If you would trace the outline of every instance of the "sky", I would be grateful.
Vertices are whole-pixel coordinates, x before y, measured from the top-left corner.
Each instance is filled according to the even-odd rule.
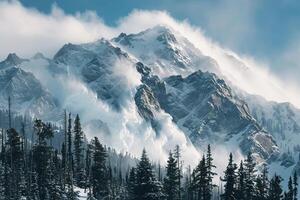
[[[142,0],[70,0],[45,0],[41,1],[33,0],[21,0],[22,5],[27,8],[34,8],[45,14],[50,14],[55,6],[61,9],[66,14],[74,15],[88,11],[93,11],[101,20],[105,24],[109,26],[117,26],[121,19],[136,10],[146,10],[151,11],[156,10],[165,11],[174,18],[178,20],[186,20],[192,25],[200,27],[204,34],[221,45],[234,51],[241,55],[247,55],[267,64],[272,71],[283,79],[290,79],[300,85],[299,75],[300,71],[299,57],[300,51],[300,2],[296,0],[283,0],[275,2],[271,0]]]

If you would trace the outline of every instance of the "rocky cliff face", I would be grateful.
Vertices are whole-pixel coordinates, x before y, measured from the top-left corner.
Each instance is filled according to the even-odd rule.
[[[19,57],[14,53],[10,53],[4,61],[0,62],[0,69],[4,69],[8,67],[14,66],[18,66],[22,63],[28,61],[28,59],[23,59]]]
[[[0,67],[0,103],[1,109],[7,109],[7,100],[9,96],[11,97],[12,105],[16,111],[19,111],[27,114],[32,115],[40,116],[47,115],[55,109],[57,108],[57,103],[55,99],[41,84],[32,74],[23,70],[19,65],[24,62],[29,60],[19,58],[16,54],[10,54],[5,61],[1,62]]]
[[[296,108],[290,103],[281,103],[271,102],[264,99],[262,97],[250,95],[245,95],[245,100],[248,102],[251,113],[258,123],[268,131],[279,141],[278,143],[281,149],[286,151],[290,150],[294,150],[300,151],[298,142],[300,139],[300,110]]]
[[[73,75],[84,81],[93,91],[95,91],[98,97],[111,105],[117,110],[120,109],[123,99],[123,93],[124,77],[120,76],[116,70],[123,67],[129,67],[135,62],[127,54],[119,48],[114,46],[109,41],[102,39],[94,43],[89,43],[80,45],[68,44],[58,51],[58,52],[54,57],[54,68],[61,69],[55,71],[62,71]],[[121,69],[125,71],[127,69]]]
[[[162,109],[166,112],[171,115],[175,123],[183,130],[185,130],[186,134],[195,146],[206,146],[206,143],[234,145],[232,142],[235,140],[245,154],[250,151],[256,154],[258,159],[266,159],[277,156],[279,151],[275,141],[271,135],[261,128],[261,127],[250,114],[247,104],[237,97],[233,95],[231,90],[223,80],[217,78],[216,75],[206,72],[197,71],[184,78],[181,76],[170,76],[161,81],[157,76],[152,75],[148,67],[144,66],[141,63],[136,66],[143,76],[142,79],[143,85],[139,88],[135,98],[139,111],[144,118],[152,122],[155,121],[155,110]]]

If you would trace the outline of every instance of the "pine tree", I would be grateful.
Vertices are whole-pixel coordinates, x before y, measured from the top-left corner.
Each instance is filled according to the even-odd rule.
[[[178,186],[179,182],[178,177],[179,171],[176,160],[175,159],[171,151],[169,154],[169,157],[167,163],[166,171],[166,176],[164,179],[164,190],[166,195],[166,199],[169,200],[177,200],[179,199],[178,190]]]
[[[50,124],[45,124],[40,120],[36,120],[35,123],[35,128],[37,132],[38,139],[38,143],[33,147],[33,153],[34,165],[36,170],[37,178],[37,182],[39,193],[39,197],[40,199],[44,199],[46,200],[50,198],[49,195],[49,189],[51,181],[50,177],[51,169],[50,161],[52,148],[47,145],[46,139],[50,138],[53,136],[53,132]]]
[[[233,162],[233,158],[232,153],[230,153],[229,158],[229,162],[225,171],[225,175],[223,179],[221,180],[225,182],[224,189],[224,193],[220,196],[222,196],[222,199],[227,200],[232,200],[236,199],[236,187],[235,189],[236,183],[236,171],[237,167],[235,163]]]
[[[1,160],[0,165],[0,200],[5,200],[5,173],[4,164]]]
[[[39,187],[37,179],[37,175],[36,172],[32,171],[34,172],[31,172],[31,178],[32,182],[31,180],[30,191],[29,198],[32,200],[40,200],[39,195]]]
[[[106,163],[106,159],[107,155],[105,150],[103,146],[99,141],[97,137],[95,137],[93,142],[94,148],[93,157],[92,176],[92,180],[91,182],[92,186],[92,190],[93,196],[97,199],[101,199],[105,198],[108,194],[108,180]]]
[[[263,193],[264,199],[267,199],[267,193],[269,189],[269,181],[268,172],[268,168],[267,164],[264,164],[262,175],[262,187],[264,188]]]
[[[83,142],[84,137],[83,136],[83,132],[81,126],[79,115],[77,113],[74,123],[74,149],[75,167],[75,174],[76,182],[78,186],[83,187],[84,185],[84,173],[85,175],[84,169],[83,154],[84,150],[83,146],[84,140]]]
[[[257,176],[255,180],[255,199],[258,200],[264,200],[266,199],[265,192],[265,188],[263,186],[263,181],[261,176]]]
[[[266,165],[265,163],[262,172],[262,174],[258,175],[255,180],[255,197],[253,197],[257,200],[267,200],[269,184],[268,177],[268,169]]]
[[[294,189],[293,192],[294,200],[298,200],[298,196],[297,198],[298,192],[298,179],[296,171],[294,172],[293,181],[293,185]]]
[[[5,155],[6,151],[5,153],[6,149],[5,151],[6,144],[4,143],[6,143],[5,139],[5,135],[6,135],[4,130],[2,127],[1,136],[1,162],[4,163],[5,161]]]
[[[66,166],[67,168],[66,163],[66,146],[64,142],[63,142],[61,147],[61,151],[62,163],[62,167],[64,170]]]
[[[247,200],[253,200],[255,196],[255,184],[254,186],[255,178],[255,171],[256,173],[255,167],[255,163],[250,152],[249,152],[246,159],[244,164],[245,168],[245,184],[246,182],[245,188],[245,192]]]
[[[4,194],[5,200],[7,199],[11,199],[12,194],[13,190],[12,192],[12,187],[13,183],[12,182],[11,175],[12,171],[9,165],[9,162],[5,162],[4,165],[4,183],[5,187],[4,190]]]
[[[185,178],[184,191],[184,195],[183,199],[190,200],[191,200],[193,195],[191,194],[193,194],[192,187],[192,181],[191,166],[188,166],[187,168],[187,172]]]
[[[136,171],[136,185],[135,189],[136,199],[141,200],[139,199],[148,200],[157,200],[162,198],[163,196],[161,185],[157,182],[153,173],[152,166],[146,153],[145,149],[144,149],[139,163],[138,163]]]
[[[246,185],[245,180],[245,173],[244,168],[243,161],[241,161],[240,164],[237,175],[237,180],[236,195],[237,199],[242,200],[246,200],[245,189]]]
[[[192,184],[192,190],[195,192],[198,199],[208,200],[210,198],[209,191],[209,186],[207,170],[206,161],[204,155],[201,160],[193,172],[192,177],[193,177]]]
[[[177,166],[178,170],[179,168],[178,178],[177,176],[178,180],[178,198],[181,199],[181,180],[182,176],[181,169],[181,164],[180,157],[181,159],[181,154],[180,150],[181,152],[179,145],[176,145],[174,156],[176,158]]]
[[[62,145],[61,153],[62,157],[63,177],[63,184],[64,190],[68,180],[68,142],[67,125],[67,112],[68,111],[64,110],[64,124],[63,122],[64,128],[64,141]]]
[[[85,172],[86,172],[85,177],[85,192],[88,187],[89,191],[89,194],[91,194],[91,182],[90,184],[91,178],[91,164],[92,160],[91,156],[92,152],[91,153],[92,145],[90,144],[87,145],[85,160],[85,169],[86,167]]]
[[[285,194],[285,199],[288,200],[294,200],[294,191],[292,178],[290,175],[288,183],[288,190]]]
[[[73,151],[72,146],[72,124],[71,113],[69,113],[68,124],[68,129],[67,134],[68,140],[67,151],[68,163],[67,161],[68,165],[68,180],[69,178],[68,183],[70,184],[74,184],[71,181],[71,180],[73,176],[73,158],[72,149]]]
[[[127,182],[128,198],[130,200],[137,200],[136,193],[138,191],[134,190],[136,189],[136,169],[133,167],[132,167],[129,173],[128,181]]]
[[[210,144],[209,143],[207,150],[206,162],[207,172],[207,179],[209,187],[208,188],[208,199],[210,199],[212,198],[213,188],[217,186],[214,184],[213,183],[213,177],[217,175],[218,174],[213,171],[213,169],[217,168],[216,167],[213,163],[213,158],[212,156]]]
[[[23,166],[23,158],[22,145],[21,138],[19,134],[14,128],[10,128],[7,132],[8,140],[8,145],[9,147],[7,151],[8,159],[6,160],[10,162],[9,166],[10,166],[11,171],[10,169],[11,175],[10,173],[11,183],[11,197],[14,198],[21,198],[22,194],[21,195],[22,190],[24,193],[24,187],[23,187],[25,183],[21,181],[24,181]]]
[[[279,200],[283,197],[282,193],[283,191],[281,187],[282,178],[279,176],[275,174],[273,178],[271,179],[270,183],[270,187],[268,196],[268,200]]]

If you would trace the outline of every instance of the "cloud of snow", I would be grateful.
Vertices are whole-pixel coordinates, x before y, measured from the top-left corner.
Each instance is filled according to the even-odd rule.
[[[121,152],[129,152],[135,156],[139,157],[144,147],[147,151],[149,156],[156,162],[165,163],[168,157],[168,152],[175,149],[175,146],[178,144],[182,150],[182,157],[186,162],[186,164],[196,165],[200,157],[199,153],[194,146],[190,144],[185,135],[172,121],[171,117],[167,114],[163,112],[156,113],[156,118],[161,126],[160,134],[158,134],[152,129],[151,125],[141,118],[133,100],[136,88],[140,83],[140,74],[136,72],[135,67],[126,60],[116,61],[114,66],[112,66],[114,75],[122,81],[122,89],[124,105],[120,111],[116,111],[109,105],[105,102],[97,98],[97,95],[86,86],[87,85],[71,74],[73,73],[57,75],[55,77],[51,76],[47,67],[48,63],[42,59],[33,59],[29,62],[23,64],[22,68],[34,74],[39,80],[43,80],[42,84],[49,89],[50,93],[59,100],[59,104],[63,107],[72,112],[73,115],[79,113],[83,124],[85,132],[90,139],[96,136],[105,144],[114,148]]]
[[[295,84],[291,84],[288,80],[281,80],[272,73],[267,65],[258,61],[251,57],[247,56],[239,55],[221,46],[207,37],[199,27],[196,27],[188,23],[188,21],[178,21],[171,17],[168,13],[159,11],[149,11],[137,10],[119,21],[119,27],[122,31],[132,33],[157,25],[167,25],[178,32],[192,42],[195,46],[201,50],[203,54],[214,58],[217,62],[220,68],[220,73],[235,86],[251,94],[256,94],[265,97],[266,99],[281,102],[290,102],[300,108],[300,89]]]
[[[131,33],[135,33],[159,24],[171,27],[187,38],[206,55],[215,59],[219,65],[222,74],[235,85],[248,93],[260,95],[269,100],[281,102],[289,101],[300,108],[300,97],[299,88],[294,84],[290,84],[288,80],[281,80],[269,71],[267,64],[260,63],[253,58],[238,55],[231,51],[222,47],[215,42],[210,40],[199,27],[193,26],[186,21],[178,21],[171,17],[167,12],[161,11],[153,11],[135,10],[127,16],[119,20],[116,27],[111,27],[104,24],[100,17],[98,17],[94,11],[88,11],[71,15],[65,14],[61,9],[54,5],[50,14],[44,14],[32,8],[25,8],[17,1],[9,2],[3,0],[0,4],[0,26],[5,28],[0,29],[0,42],[2,47],[0,50],[0,57],[4,58],[9,52],[16,52],[23,56],[30,56],[38,51],[44,52],[51,56],[65,43],[69,42],[78,43],[93,41],[101,37],[111,38],[117,35],[121,32]],[[240,63],[236,62],[237,59]]]

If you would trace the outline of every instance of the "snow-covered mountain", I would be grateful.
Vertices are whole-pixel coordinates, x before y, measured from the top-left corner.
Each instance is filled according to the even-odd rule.
[[[300,110],[298,109],[290,103],[279,103],[271,101],[268,101],[263,98],[259,96],[246,94],[244,97],[248,104],[252,115],[262,127],[270,133],[271,133],[274,138],[277,142],[279,148],[282,153],[278,160],[278,164],[285,167],[289,168],[293,168],[294,165],[296,165],[296,169],[300,172],[300,164],[299,160],[300,150]]]
[[[252,151],[256,153],[259,158],[268,159],[275,156],[279,153],[276,143],[272,136],[261,128],[250,114],[247,104],[232,94],[231,90],[223,80],[217,78],[216,75],[208,72],[197,71],[184,78],[180,75],[175,76],[171,76],[161,80],[156,76],[151,75],[150,69],[145,66],[140,62],[137,67],[143,76],[142,79],[143,84],[139,87],[135,97],[136,103],[141,114],[146,120],[150,120],[156,129],[155,116],[153,113],[158,109],[162,109],[166,112],[171,115],[175,123],[181,128],[196,147],[204,147],[209,143],[217,145],[227,145],[233,147],[240,148],[245,153]]]
[[[38,116],[47,115],[48,119],[54,121],[59,121],[57,112],[65,108],[83,115],[85,126],[93,129],[93,134],[103,134],[110,135],[121,145],[120,149],[139,146],[143,146],[137,138],[150,138],[148,132],[155,132],[154,137],[151,141],[158,139],[163,135],[167,135],[171,137],[169,132],[174,132],[172,138],[179,142],[184,137],[184,143],[200,151],[209,143],[247,154],[250,150],[258,161],[278,162],[282,163],[282,154],[288,152],[286,146],[294,146],[289,151],[300,151],[295,141],[299,138],[299,127],[300,112],[290,104],[270,102],[250,95],[245,95],[236,89],[236,79],[226,74],[215,59],[206,55],[197,48],[186,38],[170,28],[162,26],[157,26],[135,34],[122,33],[117,37],[111,40],[103,39],[93,42],[84,44],[66,44],[58,51],[52,59],[45,58],[41,53],[29,59],[22,59],[14,54],[9,54],[6,60],[0,63],[0,83],[1,87],[0,100],[1,109],[7,106],[7,97],[11,96],[16,110]],[[242,71],[247,80],[247,66],[233,56],[226,55],[237,70]],[[168,152],[168,140],[158,144],[164,153]],[[162,114],[171,120],[167,129],[162,118]]]
[[[128,34],[122,33],[117,37],[112,40],[115,44],[119,46],[131,55],[148,65],[152,69],[154,73],[162,77],[181,74],[183,75],[187,75],[199,69],[203,71],[215,72],[219,70],[217,64],[211,57],[206,56],[189,41],[175,31],[168,27],[162,26],[156,26],[136,34]]]
[[[7,102],[10,95],[15,110],[29,115],[35,115],[40,117],[47,115],[57,108],[57,103],[54,97],[41,85],[40,81],[36,79],[32,73],[24,71],[20,65],[24,62],[28,62],[28,59],[23,59],[19,58],[16,54],[9,54],[7,58],[0,63],[0,109],[7,109]]]
[[[63,71],[77,77],[87,84],[89,88],[96,92],[98,98],[104,101],[118,110],[121,106],[124,97],[121,95],[126,95],[123,90],[125,83],[124,77],[115,72],[119,65],[129,66],[134,64],[135,61],[129,57],[127,53],[123,52],[120,48],[113,46],[108,40],[102,39],[101,40],[91,43],[79,45],[69,44],[64,45],[57,53],[54,57],[52,67],[60,69],[55,71]]]

